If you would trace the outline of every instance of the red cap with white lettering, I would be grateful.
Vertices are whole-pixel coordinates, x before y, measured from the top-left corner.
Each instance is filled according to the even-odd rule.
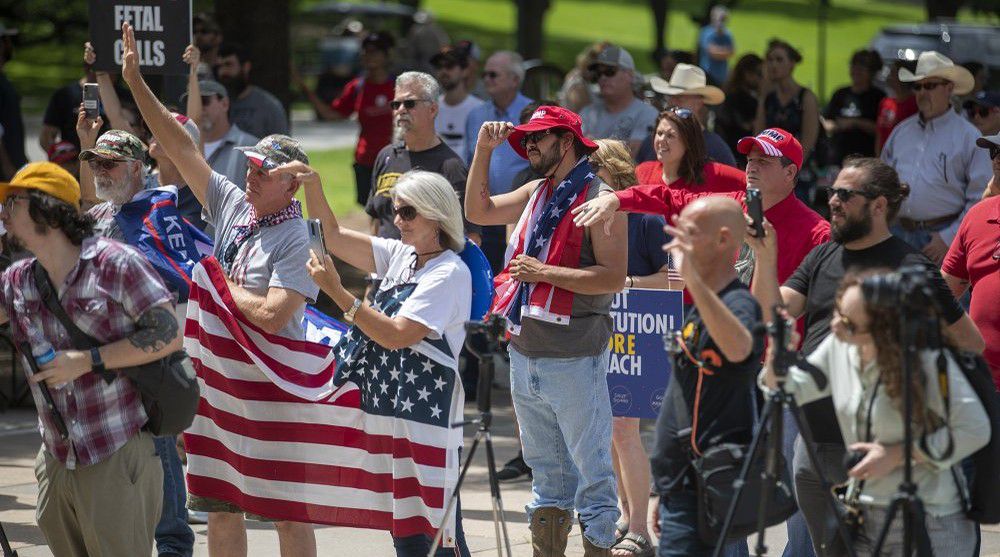
[[[793,162],[798,170],[802,169],[803,155],[803,148],[797,139],[790,133],[780,128],[767,128],[755,137],[744,137],[737,142],[737,149],[739,153],[746,155],[757,145],[766,156],[780,157],[784,156]]]

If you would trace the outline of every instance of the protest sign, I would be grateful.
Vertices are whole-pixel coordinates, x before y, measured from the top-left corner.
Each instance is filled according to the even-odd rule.
[[[607,378],[612,407],[613,416],[656,418],[662,403],[670,375],[671,364],[670,357],[664,346],[663,336],[680,328],[683,323],[683,296],[681,291],[642,289],[633,288],[625,290],[615,295],[610,312],[613,322],[610,344],[611,351]]]
[[[185,48],[191,43],[191,0],[89,0],[90,28],[90,41],[97,55],[95,71],[120,71],[122,59],[121,25],[128,21],[134,28],[140,65],[144,74],[184,75],[189,72],[189,67],[182,59]]]

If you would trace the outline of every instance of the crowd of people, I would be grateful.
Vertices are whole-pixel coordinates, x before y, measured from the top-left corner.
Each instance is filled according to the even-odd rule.
[[[587,557],[699,556],[723,544],[723,555],[749,555],[744,539],[706,539],[697,469],[703,451],[720,444],[748,445],[758,426],[761,397],[780,386],[801,404],[818,460],[811,461],[793,420],[786,420],[782,446],[800,511],[789,519],[785,556],[840,555],[824,478],[862,490],[863,525],[849,541],[859,554],[871,553],[902,475],[904,422],[909,419],[921,440],[913,464],[930,544],[938,555],[978,555],[979,529],[963,508],[970,457],[992,440],[990,419],[953,353],[934,348],[930,330],[920,335],[912,417],[904,416],[901,309],[876,296],[870,282],[902,268],[923,268],[943,345],[982,355],[1000,387],[1000,321],[993,305],[1000,288],[1000,93],[985,90],[981,72],[929,50],[912,60],[887,61],[869,49],[851,56],[848,84],[825,105],[793,76],[802,54],[780,38],[738,59],[725,8],[718,7],[699,34],[698,52],[658,51],[656,76],[642,76],[627,48],[603,41],[582,51],[557,100],[531,99],[524,94],[525,62],[515,51],[497,51],[485,58],[471,40],[444,46],[425,61],[433,71],[394,71],[395,38],[379,30],[360,39],[360,72],[328,102],[297,80],[321,120],[356,119],[361,129],[353,160],[356,200],[372,220],[368,231],[340,225],[279,101],[252,82],[253,63],[240,45],[226,41],[211,16],[197,15],[183,106],[159,99],[143,78],[131,26],[124,24],[122,75],[93,71],[96,53],[84,45],[84,76],[52,95],[38,140],[50,160],[28,163],[5,119],[0,164],[4,247],[18,256],[0,278],[0,311],[15,342],[27,342],[40,370],[29,377],[44,443],[38,454],[38,524],[55,555],[136,555],[191,556],[195,537],[187,522],[205,516],[212,556],[248,555],[245,519],[275,522],[282,555],[317,555],[313,525],[279,506],[241,505],[247,495],[185,482],[182,441],[150,434],[140,392],[117,370],[156,361],[182,348],[192,267],[213,254],[225,276],[226,297],[257,338],[273,338],[288,351],[302,350],[304,309],[324,292],[351,327],[334,349],[341,362],[336,381],[358,384],[366,411],[381,413],[407,432],[414,405],[404,383],[438,416],[412,370],[387,369],[388,358],[423,358],[436,390],[462,394],[460,368],[475,280],[461,254],[479,245],[496,279],[490,312],[506,318],[510,385],[521,451],[499,471],[501,480],[531,479],[531,501],[526,508],[534,556],[564,556],[575,514]],[[683,290],[685,310],[652,447],[643,446],[638,419],[613,415],[607,381],[614,295],[630,288]],[[397,556],[427,555],[435,529],[456,521],[438,555],[468,555],[459,506],[454,515],[415,530],[372,517],[371,527],[389,529]],[[797,364],[779,378],[761,324],[795,319]],[[82,351],[45,303],[47,279],[68,315],[98,346]],[[232,419],[252,420],[254,406],[273,404],[253,386],[235,389]],[[245,456],[232,446],[232,462],[189,459],[187,474],[204,477],[221,465],[242,469]],[[373,278],[366,297],[344,286],[336,259]],[[309,215],[323,223],[324,254],[311,242],[296,193],[302,188]],[[103,113],[92,119],[82,109],[83,84],[99,82]],[[415,462],[392,469],[392,495],[427,471]],[[761,193],[763,222],[748,217],[748,187]],[[893,527],[883,554],[901,554],[902,528]],[[449,437],[448,422],[418,434]],[[276,432],[296,425],[274,421]]]

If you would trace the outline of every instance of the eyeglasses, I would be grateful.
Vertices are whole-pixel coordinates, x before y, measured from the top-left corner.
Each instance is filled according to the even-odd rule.
[[[967,107],[966,112],[969,118],[972,119],[977,116],[981,118],[986,118],[990,114],[991,108],[987,107],[977,106],[972,106],[968,108]]]
[[[115,168],[119,164],[124,161],[119,161],[107,159],[99,158],[89,160],[88,163],[92,169],[97,168],[101,169],[105,171],[109,171]]]
[[[206,106],[212,103],[217,97],[216,95],[209,95],[205,96],[201,96],[201,101],[203,106]]]
[[[880,194],[856,190],[852,190],[844,188],[828,187],[825,190],[827,194],[827,198],[831,199],[836,196],[843,202],[847,203],[856,195],[863,197],[870,200],[879,197]]]
[[[431,102],[426,99],[404,99],[406,100],[398,101],[394,100],[390,102],[391,110],[397,110],[401,107],[405,107],[408,111],[409,110],[414,108],[418,102]]]
[[[501,75],[497,72],[493,71],[486,71],[482,73],[482,77],[485,79],[495,79]]]
[[[948,82],[938,81],[923,83],[914,83],[911,87],[913,90],[918,92],[923,90],[930,91],[936,89],[937,87],[945,85]]]
[[[857,325],[855,324],[836,307],[834,309],[834,315],[841,323],[845,331],[852,336],[854,336],[867,333],[867,330],[863,331],[859,330]]]
[[[402,205],[393,207],[393,211],[394,215],[399,217],[403,221],[411,221],[417,217],[418,213],[415,207],[406,205]]]
[[[597,82],[601,76],[610,78],[615,76],[618,72],[618,68],[614,66],[598,65],[591,65],[588,69],[591,74],[591,81]]]
[[[25,200],[30,198],[26,195],[8,195],[3,203],[3,208],[7,214],[11,214],[13,210],[14,205],[16,201],[24,199]]]
[[[521,148],[526,148],[529,142],[533,143],[537,145],[544,137],[554,132],[551,128],[549,129],[543,130],[526,134],[521,138],[520,142]]]

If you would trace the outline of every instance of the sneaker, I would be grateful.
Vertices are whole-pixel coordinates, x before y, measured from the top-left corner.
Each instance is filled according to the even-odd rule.
[[[505,482],[513,481],[521,479],[532,479],[532,473],[531,469],[525,462],[520,452],[517,457],[507,462],[502,469],[497,472],[497,477],[498,481]]]

